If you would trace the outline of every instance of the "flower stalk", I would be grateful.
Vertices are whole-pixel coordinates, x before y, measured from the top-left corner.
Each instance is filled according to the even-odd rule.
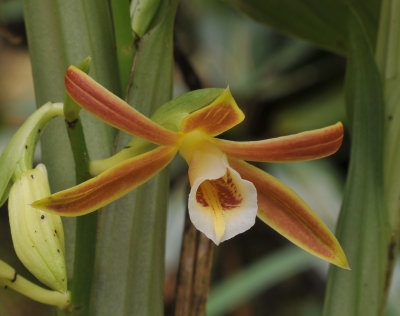
[[[17,273],[16,270],[6,263],[0,259],[0,284],[6,288],[11,288],[16,291],[38,302],[45,304],[56,306],[61,309],[64,309],[70,306],[70,297],[68,292],[63,293],[58,291],[50,290],[44,288],[37,285],[26,279]]]
[[[185,221],[184,235],[181,254],[175,302],[175,316],[184,316],[186,315],[201,316],[205,315],[207,298],[211,281],[211,275],[215,246],[211,240],[197,230],[193,225],[188,216],[186,216]]]
[[[81,308],[83,313],[87,313],[91,292],[93,276],[93,270],[95,259],[95,247],[92,246],[96,243],[97,224],[98,212],[78,218],[76,222],[76,230],[75,237],[76,241],[75,248],[74,273],[71,291],[71,300],[73,305]],[[67,94],[64,102],[65,122],[68,136],[71,146],[73,157],[75,164],[75,171],[76,183],[81,183],[91,178],[89,171],[89,167],[90,159],[85,139],[81,118],[79,114],[81,109],[77,103]],[[79,64],[78,69],[88,74],[90,67],[90,58],[87,58]]]

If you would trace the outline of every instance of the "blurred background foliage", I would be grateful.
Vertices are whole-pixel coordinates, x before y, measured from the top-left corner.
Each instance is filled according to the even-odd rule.
[[[229,87],[246,116],[246,121],[223,137],[239,140],[258,139],[288,134],[321,127],[341,120],[346,124],[343,86],[346,62],[344,58],[281,34],[239,13],[221,1],[213,0],[182,0],[177,15],[175,38],[177,64],[182,65],[182,61],[191,63],[203,87]],[[327,264],[293,247],[282,237],[264,224],[258,221],[253,229],[219,246],[216,252],[211,291],[207,311],[208,315],[257,316],[321,316],[327,272]],[[3,149],[11,135],[26,117],[35,110],[31,69],[24,28],[21,1],[0,1],[0,148]],[[330,228],[334,229],[341,202],[349,152],[348,136],[343,146],[333,157],[305,163],[263,165],[264,168],[288,184],[306,200]],[[172,315],[179,255],[186,205],[186,168],[182,168],[184,162],[177,157],[172,166],[170,204],[168,217],[165,291],[166,315]],[[0,316],[51,315],[52,311],[44,306],[32,302],[13,292],[0,289]],[[19,269],[26,276],[30,275],[20,265],[12,249],[6,207],[0,210],[0,257]],[[397,298],[400,293],[400,273],[396,269],[387,311],[388,316],[400,315],[400,305]],[[176,96],[189,90],[180,69],[176,65],[174,92]]]

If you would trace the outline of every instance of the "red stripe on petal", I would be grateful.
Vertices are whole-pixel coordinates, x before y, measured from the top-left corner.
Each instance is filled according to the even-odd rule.
[[[243,178],[253,183],[257,187],[259,209],[258,213],[258,217],[282,235],[303,249],[329,262],[344,268],[348,268],[347,259],[338,241],[325,225],[312,210],[294,191],[277,179],[257,168],[242,161],[230,158],[229,162],[232,168],[238,171]]]
[[[73,66],[67,69],[65,80],[65,86],[68,93],[79,105],[95,116],[111,125],[128,133],[138,136],[156,144],[167,145],[175,145],[178,139],[178,134],[163,127],[154,122],[139,112],[134,109],[121,99],[116,96],[95,81],[84,72]]]
[[[98,176],[69,189],[54,194],[46,198],[33,203],[33,207],[49,211],[64,216],[77,216],[86,214],[96,210],[117,199],[148,180],[166,166],[173,158],[177,150],[173,147],[159,147],[159,148],[129,159],[114,167],[109,169]]]
[[[237,105],[230,92],[227,88],[215,101],[206,107],[191,114],[185,118],[182,124],[181,131],[184,133],[188,133],[194,130],[200,130],[210,136],[215,136],[231,128],[244,120],[244,114]]]
[[[230,141],[219,139],[214,139],[214,143],[226,154],[240,159],[253,161],[278,162],[302,161],[320,158],[328,156],[336,152],[341,146],[343,138],[343,124],[339,122],[335,124],[324,128],[291,135],[259,141],[239,142]]]

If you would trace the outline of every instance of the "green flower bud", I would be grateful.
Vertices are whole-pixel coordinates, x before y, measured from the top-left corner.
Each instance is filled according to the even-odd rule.
[[[64,251],[65,253],[63,228],[60,216],[47,213],[43,211],[32,208],[31,203],[39,199],[46,197],[50,195],[50,190],[46,170],[44,165],[38,165],[37,168],[22,173],[12,186],[9,195],[9,216],[12,238],[15,250],[18,257],[25,266],[35,277],[48,286],[53,289],[62,292],[67,292],[67,282]]]
[[[160,0],[133,0],[131,3],[130,14],[131,12],[131,24],[133,32],[140,38],[146,33],[149,29],[150,24],[156,14],[160,4]]]

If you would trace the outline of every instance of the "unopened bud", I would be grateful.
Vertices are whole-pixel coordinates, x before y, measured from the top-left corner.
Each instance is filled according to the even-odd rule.
[[[131,9],[130,7],[132,29],[135,34],[140,38],[149,30],[149,26],[157,12],[160,4],[160,0],[133,0],[131,3]]]
[[[32,202],[50,195],[50,191],[46,169],[44,165],[38,165],[37,168],[25,172],[13,183],[9,196],[9,216],[12,238],[15,250],[18,257],[25,266],[35,277],[48,286],[53,289],[62,292],[67,292],[67,283],[64,250],[64,235],[63,228],[60,216],[44,212],[31,207]]]

